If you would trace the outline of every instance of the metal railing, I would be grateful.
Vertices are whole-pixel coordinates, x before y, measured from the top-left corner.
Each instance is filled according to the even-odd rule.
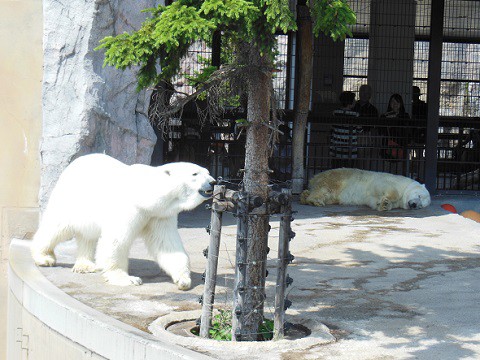
[[[426,120],[408,119],[366,118],[345,118],[329,116],[313,118],[308,124],[306,132],[305,165],[305,183],[316,173],[339,166],[350,167],[402,175],[424,182],[426,167],[433,165],[425,163]],[[480,118],[441,118],[438,130],[437,163],[437,191],[442,192],[480,192]],[[169,138],[169,150],[165,154],[166,161],[191,161],[209,169],[214,177],[220,176],[231,181],[240,181],[244,160],[244,136],[234,133],[233,126],[211,127],[201,130],[194,136],[181,136],[186,131],[179,125],[178,136]],[[270,162],[270,167],[273,171],[271,179],[281,181],[288,181],[291,177],[291,163],[292,145],[289,140],[275,145]],[[351,129],[353,134],[348,134],[346,142],[335,146],[344,148],[346,153],[357,155],[339,159],[332,153],[332,130],[339,125]]]

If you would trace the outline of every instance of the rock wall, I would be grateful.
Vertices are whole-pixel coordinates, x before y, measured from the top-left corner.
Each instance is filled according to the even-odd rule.
[[[149,92],[136,92],[135,69],[121,71],[111,67],[103,67],[104,51],[93,51],[103,37],[137,29],[147,14],[141,13],[142,9],[155,6],[158,2],[151,0],[74,0],[63,2],[51,0],[43,0],[44,30],[43,127],[41,146],[41,179],[39,201],[41,210],[45,207],[49,195],[61,172],[73,159],[88,153],[103,152],[127,163],[149,163],[156,139],[155,135],[146,115],[149,98]]]

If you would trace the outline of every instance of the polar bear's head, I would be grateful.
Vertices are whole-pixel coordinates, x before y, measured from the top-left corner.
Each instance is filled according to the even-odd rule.
[[[428,191],[424,185],[415,181],[409,185],[406,189],[403,197],[404,201],[403,208],[408,209],[419,209],[424,208],[430,205],[431,201],[430,195]]]
[[[210,175],[208,170],[195,164],[186,162],[175,162],[161,166],[162,170],[169,176],[176,186],[177,199],[179,200],[178,206],[183,210],[191,210],[212,196],[213,192],[213,186],[216,182],[214,178]]]

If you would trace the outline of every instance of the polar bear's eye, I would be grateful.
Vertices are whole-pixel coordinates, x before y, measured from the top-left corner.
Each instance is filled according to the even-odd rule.
[[[197,176],[198,174],[198,172],[197,172],[193,174],[193,176]]]

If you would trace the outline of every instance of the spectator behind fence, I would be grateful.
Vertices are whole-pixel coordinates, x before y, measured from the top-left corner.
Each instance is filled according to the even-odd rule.
[[[365,84],[360,86],[359,91],[359,100],[355,104],[353,111],[358,112],[360,117],[378,117],[379,115],[377,108],[372,104],[371,104],[370,100],[372,96],[372,89],[370,85]]]
[[[388,105],[387,110],[383,115],[382,113],[382,117],[390,118],[405,119],[410,119],[410,115],[406,112],[403,99],[401,95],[396,93],[392,95],[391,94]]]
[[[420,88],[417,86],[413,86],[412,89],[412,117],[415,118],[422,119],[426,119],[428,110],[428,107],[426,102],[420,99],[421,93]]]
[[[359,113],[353,110],[355,103],[355,94],[349,91],[345,91],[340,94],[339,98],[342,108],[338,109],[333,112],[333,116],[343,117],[345,118],[344,123],[332,125],[330,140],[330,155],[332,158],[332,168],[345,167],[354,167],[354,162],[358,156],[358,150],[357,146],[358,142],[358,134],[362,132],[362,127],[357,125],[348,124],[348,118],[355,118],[359,117]]]
[[[411,130],[414,143],[424,144],[426,139],[426,123],[418,122],[415,120],[426,120],[428,112],[428,104],[424,101],[420,100],[421,92],[419,86],[412,86],[412,117]]]
[[[396,93],[390,96],[387,111],[380,117],[390,119],[384,128],[379,132],[384,136],[383,147],[381,154],[383,158],[390,160],[400,160],[405,158],[406,153],[403,148],[409,141],[408,137],[409,133],[408,128],[410,120],[410,116],[405,110],[404,102],[402,96]]]

